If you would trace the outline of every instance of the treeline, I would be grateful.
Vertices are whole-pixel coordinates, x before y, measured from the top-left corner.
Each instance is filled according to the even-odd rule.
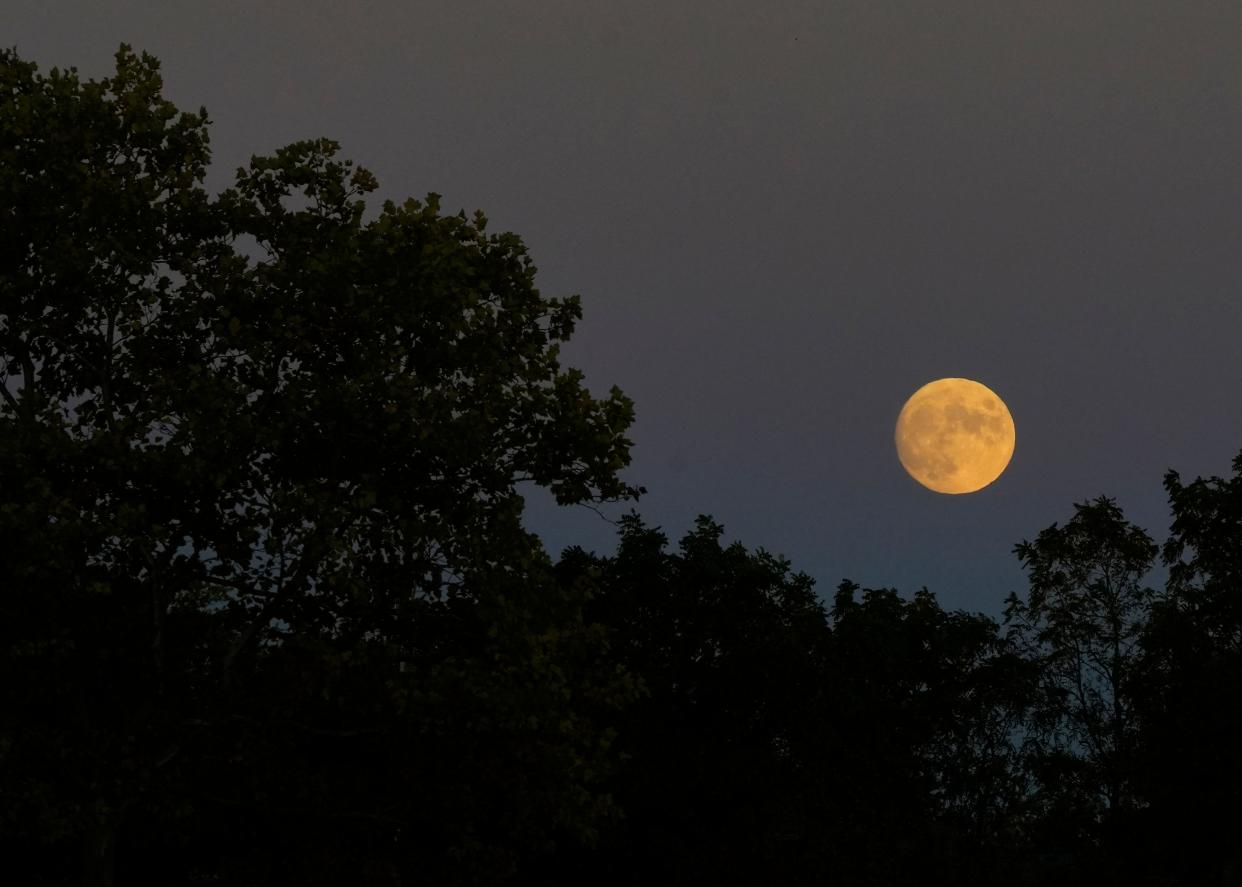
[[[1030,587],[1008,601],[1003,621],[942,608],[933,595],[841,584],[827,601],[783,559],[722,541],[722,527],[704,517],[676,544],[632,512],[607,558],[571,548],[554,561],[521,525],[523,484],[545,486],[564,504],[635,499],[642,490],[624,482],[634,406],[618,389],[598,398],[556,355],[581,315],[577,298],[544,298],[519,237],[487,233],[485,217],[441,214],[436,198],[365,208],[376,181],[319,139],[255,158],[219,196],[201,188],[209,158],[206,113],[183,114],[163,98],[156,60],[121,48],[115,75],[96,83],[0,54],[0,856],[13,883],[322,885],[837,884],[1242,884],[1242,455],[1228,478],[1164,479],[1174,519],[1162,550],[1107,497],[1078,504],[1065,521],[1016,546]],[[1157,562],[1170,568],[1161,589],[1146,584]]]

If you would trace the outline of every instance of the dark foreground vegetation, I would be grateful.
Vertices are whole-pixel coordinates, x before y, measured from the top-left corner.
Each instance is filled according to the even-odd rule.
[[[121,50],[114,78],[92,83],[0,53],[0,862],[11,884],[471,885],[704,884],[1220,885],[1242,883],[1242,463],[1229,478],[1164,479],[1174,519],[1163,551],[1109,499],[1089,500],[1015,551],[1030,576],[1026,595],[1009,599],[1004,622],[942,609],[933,596],[842,584],[826,603],[783,559],[721,542],[721,528],[705,517],[675,546],[635,515],[623,520],[615,556],[568,550],[555,563],[521,524],[523,484],[548,487],[563,504],[634,498],[641,491],[622,482],[633,406],[618,390],[597,398],[556,357],[580,313],[577,300],[541,297],[520,239],[486,232],[483,216],[442,215],[434,197],[365,211],[373,177],[337,158],[331,141],[302,142],[253,161],[220,196],[200,187],[208,161],[206,114],[181,114],[162,98],[155,60]],[[1163,589],[1144,584],[1158,559],[1171,567]]]

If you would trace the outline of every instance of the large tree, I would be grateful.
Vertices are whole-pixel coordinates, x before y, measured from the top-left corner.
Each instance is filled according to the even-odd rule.
[[[1003,821],[1019,790],[1009,742],[1021,669],[987,617],[944,611],[926,590],[908,601],[889,589],[864,591],[845,582],[829,611],[814,592],[812,581],[781,558],[722,541],[723,527],[703,516],[672,551],[664,534],[633,516],[622,521],[618,551],[609,558],[568,550],[557,567],[564,585],[589,589],[588,613],[607,630],[613,657],[642,684],[643,697],[617,718],[617,746],[627,759],[608,781],[625,818],[567,883],[641,884],[657,869],[664,879],[689,884],[750,883],[902,883],[921,877],[933,857],[939,875],[987,884],[1008,844]]]
[[[1199,477],[1188,483],[1172,470],[1164,478],[1173,519],[1162,556],[1168,569],[1168,593],[1155,609],[1143,642],[1142,682],[1137,711],[1143,728],[1139,783],[1149,806],[1141,856],[1150,869],[1162,873],[1169,883],[1228,884],[1242,878],[1242,758],[1238,757],[1242,733],[1242,651],[1242,453],[1234,460],[1232,477]]]
[[[821,713],[825,728],[820,741],[835,766],[820,774],[826,796],[843,796],[851,801],[837,827],[834,869],[852,883],[919,883],[931,865],[946,883],[1008,883],[1017,872],[1011,861],[1020,855],[1020,839],[1009,829],[1023,794],[1011,736],[1025,707],[1028,670],[999,632],[995,621],[981,614],[946,611],[926,588],[907,600],[892,589],[863,589],[848,580],[837,587],[831,611],[833,631]]]
[[[592,881],[639,883],[659,869],[661,877],[677,883],[717,883],[730,877],[747,882],[797,869],[792,844],[806,824],[793,789],[795,730],[816,691],[827,623],[808,576],[792,571],[787,561],[763,551],[751,552],[738,543],[722,545],[723,527],[703,516],[672,552],[663,533],[632,515],[623,519],[616,556],[599,558],[571,549],[558,566],[564,585],[584,584],[593,594],[587,613],[607,630],[617,663],[642,682],[644,696],[617,721],[619,747],[627,761],[610,782],[625,819],[590,865]]]
[[[1024,743],[1037,821],[1052,831],[1039,839],[1080,861],[1095,854],[1103,832],[1119,828],[1135,809],[1134,758],[1138,725],[1134,711],[1140,640],[1157,595],[1144,581],[1159,550],[1145,530],[1127,521],[1114,500],[1103,497],[1076,505],[1074,516],[1063,525],[1052,524],[1033,540],[1017,544],[1015,551],[1030,579],[1026,596],[1010,595],[1004,612],[1010,638],[1035,670],[1037,687],[1026,721]]]
[[[545,486],[563,503],[630,497],[639,492],[617,476],[628,463],[632,403],[617,390],[596,398],[557,355],[581,314],[577,298],[545,298],[534,286],[535,269],[518,236],[487,233],[483,215],[442,214],[436,196],[368,211],[362,198],[377,187],[372,174],[337,158],[333,141],[305,141],[253,160],[219,197],[201,186],[209,160],[206,113],[181,113],[162,96],[157,61],[121,47],[113,77],[85,82],[72,70],[42,73],[10,51],[0,55],[0,645],[8,656],[0,690],[0,790],[7,799],[0,820],[6,847],[80,844],[88,883],[108,883],[116,849],[178,844],[204,877],[231,867],[255,882],[282,880],[275,866],[301,864],[310,880],[360,854],[387,861],[385,872],[416,866],[479,882],[501,878],[559,833],[587,841],[605,805],[589,788],[607,737],[573,713],[578,693],[618,702],[629,691],[592,667],[601,649],[570,600],[547,580],[550,565],[537,540],[522,528],[521,483]],[[221,842],[191,837],[218,827]]]

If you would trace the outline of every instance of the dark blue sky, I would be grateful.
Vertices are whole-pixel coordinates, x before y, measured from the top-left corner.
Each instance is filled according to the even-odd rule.
[[[43,67],[76,65],[85,76],[105,76],[120,41],[162,58],[168,96],[189,110],[205,104],[213,118],[214,187],[249,157],[297,139],[329,135],[379,177],[385,198],[441,193],[448,209],[478,209],[528,242],[546,295],[582,294],[586,317],[565,356],[599,392],[616,382],[638,403],[632,480],[649,488],[639,510],[677,538],[705,511],[746,544],[784,553],[828,592],[841,577],[912,591],[926,583],[947,605],[999,613],[1003,596],[1024,586],[1011,546],[1071,514],[1074,500],[1114,495],[1132,518],[1163,539],[1168,517],[1160,479],[1170,466],[1188,476],[1226,473],[1242,437],[1242,3],[1039,0],[1027,2],[624,2],[616,0],[270,2],[62,2],[6,0],[0,41]],[[1005,398],[1017,422],[1017,451],[1006,475],[977,495],[939,496],[916,485],[898,465],[891,434],[901,403],[922,383],[947,375],[976,378]],[[531,521],[554,549],[571,542],[610,550],[613,528],[589,511],[532,503]]]

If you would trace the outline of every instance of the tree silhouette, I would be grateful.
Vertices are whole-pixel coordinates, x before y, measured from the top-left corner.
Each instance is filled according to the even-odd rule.
[[[152,847],[173,848],[160,864],[248,882],[336,882],[367,859],[382,872],[422,870],[442,882],[498,879],[561,832],[588,841],[607,804],[590,787],[607,742],[573,707],[579,693],[621,702],[629,692],[609,670],[593,671],[597,651],[573,601],[552,589],[547,555],[521,524],[521,482],[546,486],[561,503],[635,496],[617,474],[628,462],[631,403],[618,391],[596,400],[556,355],[581,313],[577,299],[545,299],[533,285],[535,269],[516,235],[486,233],[484,216],[441,215],[436,198],[385,205],[368,219],[362,197],[376,187],[372,175],[336,158],[332,141],[301,142],[252,161],[216,200],[200,187],[208,159],[206,114],[181,114],[161,96],[157,62],[122,47],[113,78],[83,83],[72,70],[44,75],[9,51],[0,56],[0,389],[0,585],[5,661],[0,773],[6,849],[48,844],[52,861],[72,842],[82,846],[87,884],[135,877]]]
[[[564,554],[557,568],[563,584],[591,589],[588,618],[604,626],[618,664],[641,681],[643,697],[616,720],[618,748],[628,760],[608,783],[625,817],[587,865],[590,879],[633,884],[658,871],[670,881],[704,884],[723,877],[761,877],[788,856],[784,848],[803,826],[792,788],[797,778],[793,757],[801,715],[817,688],[826,625],[822,607],[807,576],[790,572],[788,563],[765,552],[750,553],[739,544],[721,545],[722,527],[702,516],[674,553],[665,550],[667,538],[632,515],[622,520],[616,557],[599,558],[574,548]]]
[[[837,873],[848,873],[846,883],[914,883],[926,879],[929,864],[947,881],[987,883],[1013,877],[1008,860],[1019,855],[1019,837],[1010,833],[1009,823],[1022,799],[1022,782],[1010,738],[1023,712],[1028,673],[992,619],[976,614],[944,611],[926,588],[907,601],[891,589],[862,590],[854,583],[842,582],[834,597],[831,667],[824,681],[841,724],[835,758],[849,776],[834,790],[854,799],[845,831],[833,840]]]
[[[1116,502],[1104,497],[1075,506],[1075,516],[1062,527],[1055,524],[1041,532],[1033,542],[1022,542],[1014,550],[1029,575],[1028,597],[1009,596],[1005,615],[1010,637],[1038,671],[1038,689],[1026,723],[1026,757],[1045,822],[1060,832],[1057,841],[1089,847],[1099,838],[1098,823],[1123,817],[1134,806],[1133,757],[1137,725],[1133,712],[1139,640],[1157,594],[1143,583],[1159,549],[1144,530],[1126,521]]]
[[[1168,594],[1155,610],[1144,640],[1143,676],[1138,711],[1144,730],[1139,783],[1149,806],[1139,854],[1150,870],[1163,873],[1170,883],[1229,884],[1242,879],[1242,817],[1237,799],[1242,796],[1242,761],[1237,754],[1242,733],[1242,714],[1236,701],[1242,697],[1242,481],[1242,453],[1233,462],[1233,477],[1198,478],[1187,484],[1173,471],[1164,478],[1174,521],[1162,555],[1169,568]]]
[[[0,52],[0,855],[24,883],[583,885],[588,884],[1235,884],[1242,876],[1242,715],[1242,454],[1231,478],[1165,479],[1173,515],[1163,595],[1143,584],[1159,548],[1110,498],[1077,504],[1072,518],[1015,547],[1030,588],[1008,599],[1004,630],[983,614],[944,611],[934,595],[841,583],[828,602],[784,558],[724,541],[724,527],[702,516],[676,547],[635,513],[622,519],[615,555],[568,549],[555,564],[522,523],[522,484],[544,486],[563,504],[632,498],[642,492],[618,477],[629,461],[632,404],[618,389],[596,398],[557,355],[581,314],[577,298],[544,298],[520,238],[487,232],[484,216],[443,215],[436,196],[366,209],[377,182],[322,138],[256,157],[215,197],[201,187],[209,159],[206,113],[183,114],[163,98],[156,60],[121,47],[114,76],[95,83]]]
[[[624,817],[593,853],[573,860],[558,882],[642,883],[655,871],[680,883],[904,883],[923,874],[931,858],[942,871],[983,879],[1001,872],[1017,841],[1005,829],[1010,806],[1020,803],[1022,788],[1010,740],[1026,669],[986,617],[944,612],[926,590],[907,601],[889,589],[862,591],[851,583],[842,584],[828,613],[805,575],[791,572],[788,561],[721,541],[723,527],[704,516],[671,552],[664,534],[632,515],[623,521],[617,555],[599,558],[571,548],[557,566],[563,585],[590,588],[589,618],[603,625],[620,665],[642,683],[643,697],[617,718],[617,748],[627,759],[607,782]]]

